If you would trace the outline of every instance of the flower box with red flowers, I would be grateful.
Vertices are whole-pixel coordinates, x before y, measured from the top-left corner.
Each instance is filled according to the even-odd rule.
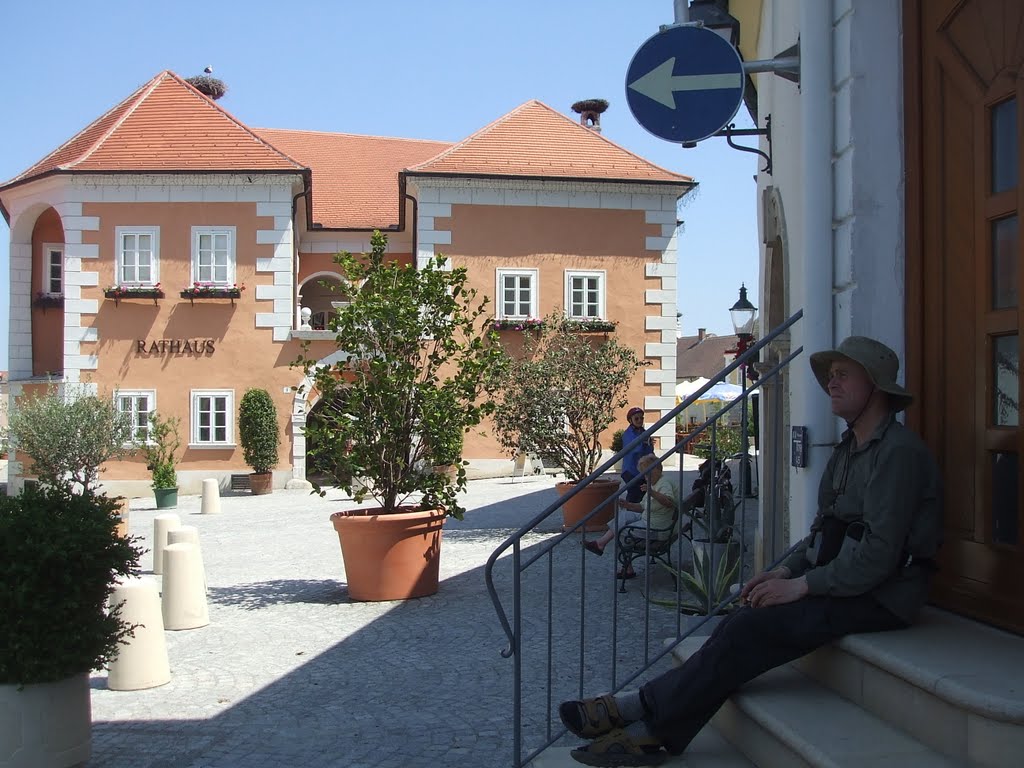
[[[195,282],[181,291],[179,296],[191,300],[216,299],[239,299],[246,286],[236,284],[230,285]]]
[[[62,308],[64,305],[64,296],[61,294],[52,294],[39,291],[36,294],[32,302],[33,307],[41,308],[45,311],[48,308]]]
[[[154,301],[164,298],[165,294],[159,283],[152,285],[129,285],[111,286],[104,289],[104,298],[113,299],[117,302],[126,299],[153,299]]]
[[[593,319],[585,319],[569,318],[562,321],[564,328],[569,331],[585,333],[590,332],[615,332],[618,322]],[[509,330],[524,331],[540,331],[546,326],[543,319],[528,318],[530,319],[495,319],[491,321],[491,328],[495,331],[505,331]]]

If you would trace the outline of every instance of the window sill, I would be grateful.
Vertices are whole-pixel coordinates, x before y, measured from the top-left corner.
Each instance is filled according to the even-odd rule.
[[[333,341],[336,337],[335,332],[328,330],[294,329],[289,332],[292,339],[307,340],[324,340]]]
[[[233,450],[238,446],[234,443],[196,443],[190,442],[187,447],[190,449],[201,450]]]

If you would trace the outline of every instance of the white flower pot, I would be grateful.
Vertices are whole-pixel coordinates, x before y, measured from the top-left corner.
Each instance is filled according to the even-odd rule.
[[[27,685],[20,689],[17,685],[9,684],[0,685],[0,768],[68,768],[86,762],[91,754],[91,700],[88,674],[82,674],[59,682]]]

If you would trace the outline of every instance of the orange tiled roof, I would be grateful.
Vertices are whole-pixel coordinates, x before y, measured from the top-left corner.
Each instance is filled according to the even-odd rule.
[[[693,179],[656,166],[536,100],[529,101],[459,143],[276,129],[250,129],[172,72],[164,71],[42,160],[4,185],[0,189],[54,172],[126,172],[311,171],[312,180],[312,221],[327,229],[365,229],[394,227],[400,222],[399,179],[403,170],[417,175],[514,176],[690,185]]]
[[[312,169],[312,220],[325,228],[356,229],[389,228],[399,224],[399,172],[410,165],[420,163],[451,146],[450,142],[404,139],[280,129],[254,129],[256,134]]]
[[[20,182],[55,171],[139,172],[144,171],[289,171],[304,170],[302,166],[262,140],[243,124],[172,72],[164,71],[56,150],[8,183]]]
[[[693,184],[693,178],[666,170],[638,156],[537,100],[532,99],[434,158],[409,169],[414,174],[506,176],[611,180],[645,183]]]

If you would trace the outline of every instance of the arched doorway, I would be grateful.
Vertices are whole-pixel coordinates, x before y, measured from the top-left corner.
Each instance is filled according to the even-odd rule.
[[[760,508],[761,553],[758,568],[774,561],[786,551],[789,533],[789,517],[786,513],[786,500],[788,496],[788,472],[764,471],[765,467],[785,466],[786,462],[776,454],[789,443],[785,438],[790,421],[788,376],[784,373],[761,385],[761,406],[764,429],[761,441],[763,447],[760,495],[762,502]],[[763,294],[762,334],[766,334],[784,322],[791,313],[788,300],[786,228],[781,193],[772,185],[764,190],[762,202],[763,208],[765,255],[765,282]],[[772,342],[763,357],[767,365],[773,366],[790,353],[790,334],[786,332]]]

